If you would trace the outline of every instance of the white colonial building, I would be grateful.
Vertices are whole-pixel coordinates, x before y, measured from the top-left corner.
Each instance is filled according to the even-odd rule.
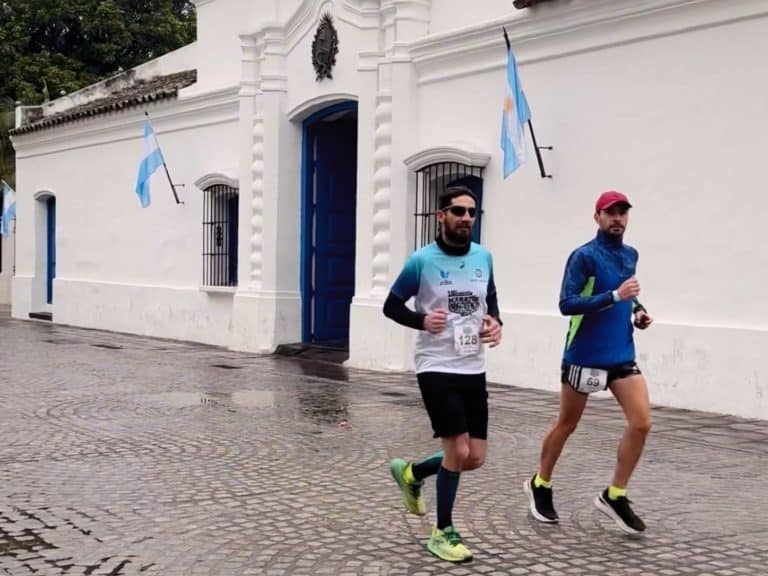
[[[13,139],[17,154],[17,225],[12,305],[14,317],[49,316],[57,323],[204,342],[252,352],[270,352],[283,343],[348,345],[350,366],[387,370],[410,368],[413,334],[384,318],[380,307],[406,256],[432,235],[431,211],[437,189],[460,178],[482,194],[481,241],[492,250],[505,330],[503,346],[488,353],[489,377],[497,382],[555,390],[567,322],[557,312],[562,270],[570,250],[594,236],[593,201],[605,189],[623,190],[635,203],[626,240],[640,250],[641,299],[657,320],[652,330],[637,335],[639,358],[657,404],[768,418],[768,373],[760,362],[768,347],[768,310],[761,293],[768,277],[768,249],[763,234],[768,211],[760,165],[766,158],[768,0],[552,0],[520,11],[508,0],[197,0],[198,42],[39,109],[20,109]],[[538,137],[549,178],[541,179],[535,157],[504,181],[499,143],[506,56],[502,25],[508,30]],[[162,170],[152,178],[152,204],[143,210],[134,191],[145,111],[149,113],[182,204],[177,204]],[[333,29],[321,23],[329,13]]]
[[[0,305],[8,305],[11,301],[11,282],[13,275],[13,235],[4,236],[0,235]]]

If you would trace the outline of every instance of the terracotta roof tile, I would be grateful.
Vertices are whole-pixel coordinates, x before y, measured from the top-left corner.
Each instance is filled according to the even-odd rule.
[[[134,107],[146,103],[166,99],[175,98],[180,90],[196,82],[197,70],[188,70],[172,74],[139,81],[110,95],[37,120],[10,131],[10,135],[21,135],[50,128],[83,118],[96,116],[110,112]]]

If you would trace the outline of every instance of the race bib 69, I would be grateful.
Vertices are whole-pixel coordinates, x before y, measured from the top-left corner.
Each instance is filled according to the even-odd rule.
[[[608,371],[597,368],[593,368],[571,365],[565,375],[569,385],[577,391],[582,393],[589,394],[602,391],[607,389],[608,381]]]

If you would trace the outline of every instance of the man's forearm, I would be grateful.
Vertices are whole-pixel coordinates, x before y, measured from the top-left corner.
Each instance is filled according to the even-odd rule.
[[[559,305],[560,310],[562,314],[568,316],[579,315],[592,312],[596,312],[614,305],[614,300],[612,292],[606,292],[593,296],[587,296],[575,295],[561,299]]]
[[[424,319],[426,315],[412,310],[405,305],[405,301],[394,294],[390,292],[384,304],[383,312],[385,316],[404,326],[419,330],[424,330]]]

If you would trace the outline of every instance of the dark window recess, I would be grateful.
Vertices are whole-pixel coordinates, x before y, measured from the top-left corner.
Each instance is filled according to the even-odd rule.
[[[203,239],[203,286],[237,286],[238,220],[238,189],[223,185],[215,185],[205,189],[204,194]]]
[[[513,0],[513,6],[518,9],[522,9],[531,7],[541,3],[550,1],[552,0]]]
[[[439,192],[450,186],[461,185],[469,187],[474,193],[477,198],[478,215],[473,231],[473,241],[480,242],[481,235],[482,213],[483,168],[454,162],[444,162],[431,165],[423,168],[417,172],[417,187],[415,213],[414,247],[418,249],[434,241],[438,228],[438,224],[436,215]]]

